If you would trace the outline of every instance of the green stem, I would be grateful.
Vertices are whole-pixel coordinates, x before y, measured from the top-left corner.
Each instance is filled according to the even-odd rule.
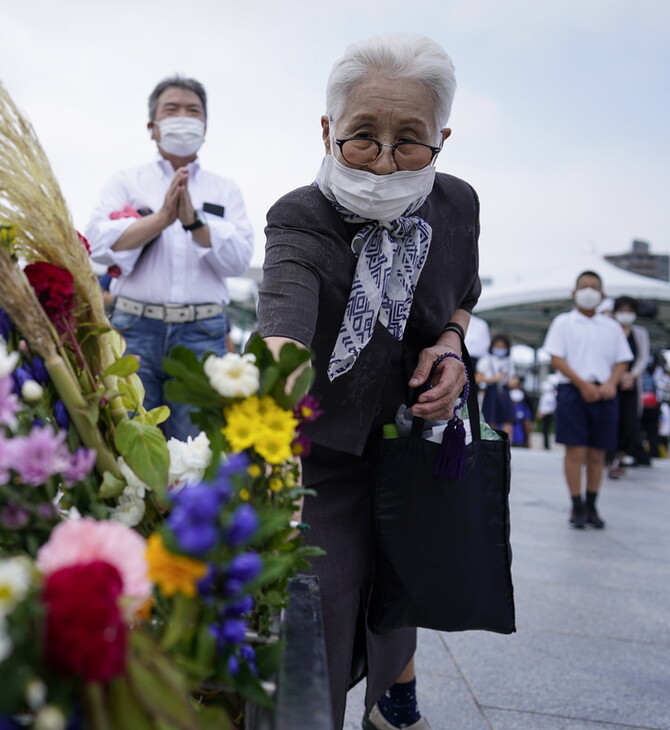
[[[86,683],[84,689],[87,714],[90,725],[86,725],[93,730],[112,730],[108,718],[108,714],[105,710],[105,700],[103,694],[101,685],[96,683]]]
[[[82,394],[76,379],[61,356],[56,355],[45,360],[45,366],[54,385],[67,409],[73,424],[85,446],[96,451],[96,465],[100,475],[109,470],[114,476],[122,477],[114,455],[104,441],[96,422],[92,417],[91,411]]]

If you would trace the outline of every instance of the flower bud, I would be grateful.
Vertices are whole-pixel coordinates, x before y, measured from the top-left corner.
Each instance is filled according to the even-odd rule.
[[[26,380],[21,387],[21,395],[24,401],[31,403],[36,403],[42,398],[44,390],[35,380]]]
[[[65,716],[61,709],[53,705],[46,705],[36,714],[33,725],[34,730],[65,730],[67,724]]]
[[[33,678],[27,682],[25,689],[25,696],[27,704],[32,711],[35,711],[44,705],[47,695],[47,690],[46,686],[42,680],[37,678]]]

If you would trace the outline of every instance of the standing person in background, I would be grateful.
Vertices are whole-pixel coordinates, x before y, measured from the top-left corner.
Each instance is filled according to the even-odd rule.
[[[513,433],[514,411],[509,392],[509,379],[515,374],[514,367],[510,354],[511,343],[509,338],[503,334],[497,334],[492,337],[491,345],[487,354],[480,358],[477,364],[476,381],[484,390],[484,394],[482,406],[482,414],[487,423],[492,427],[504,430],[512,440]]]
[[[549,451],[551,447],[550,440],[550,434],[556,408],[556,388],[552,379],[553,375],[546,378],[541,385],[541,390],[537,410],[537,416],[541,422],[542,428],[544,449]]]
[[[615,447],[618,430],[618,418],[617,385],[633,356],[621,326],[611,317],[595,312],[603,297],[603,289],[601,277],[593,271],[585,271],[578,276],[572,295],[576,305],[575,309],[557,316],[552,322],[546,336],[544,347],[551,356],[551,365],[559,372],[556,415],[556,442],[565,444],[564,470],[572,504],[570,524],[581,529],[587,526],[602,529],[605,524],[595,507],[601,483],[606,451]],[[586,489],[585,502],[582,496],[582,469],[586,471]]]
[[[115,299],[111,323],[125,337],[128,353],[140,357],[140,374],[145,390],[145,408],[168,404],[172,413],[166,424],[161,424],[167,436],[183,440],[199,431],[190,421],[187,406],[167,401],[162,391],[166,379],[161,360],[176,345],[188,347],[199,356],[208,350],[222,356],[227,350],[228,321],[224,310],[229,301],[226,277],[243,275],[249,264],[253,248],[253,236],[240,191],[233,181],[203,170],[197,156],[205,135],[207,120],[207,97],[204,87],[194,79],[175,76],[162,80],[150,94],[148,128],[157,146],[158,158],[150,164],[117,173],[106,185],[86,231],[93,260],[114,269],[110,290]]]
[[[612,316],[621,325],[634,358],[628,365],[618,385],[619,423],[617,448],[607,453],[608,477],[616,479],[623,475],[626,465],[650,464],[649,456],[643,451],[640,435],[640,418],[642,414],[642,378],[649,361],[650,341],[647,329],[635,324],[639,305],[633,297],[621,296],[614,301]]]
[[[526,393],[521,386],[521,381],[518,375],[512,375],[509,381],[509,392],[513,407],[514,418],[511,445],[530,448],[531,444],[530,442],[533,425],[532,423],[533,413]]]
[[[274,351],[290,341],[311,349],[316,374],[311,392],[320,402],[323,414],[305,430],[313,451],[302,461],[304,485],[317,493],[305,498],[303,520],[311,526],[307,541],[325,549],[327,554],[312,561],[312,569],[319,577],[335,730],[342,728],[348,689],[366,676],[365,730],[429,730],[417,704],[414,659],[417,629],[409,627],[378,635],[366,628],[366,615],[375,566],[376,543],[373,503],[384,424],[394,423],[399,406],[419,388],[413,415],[429,419],[449,419],[466,380],[460,345],[481,289],[478,271],[479,200],[468,183],[435,170],[435,161],[449,135],[448,120],[456,85],[452,61],[439,45],[425,37],[393,33],[351,45],[333,67],[326,89],[326,114],[320,119],[325,154],[315,182],[285,194],[268,212],[267,243],[259,306],[259,331]],[[429,381],[433,387],[423,392],[420,388]]]

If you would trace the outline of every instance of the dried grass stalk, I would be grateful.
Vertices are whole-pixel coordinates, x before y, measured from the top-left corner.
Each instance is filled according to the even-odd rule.
[[[4,86],[0,82],[0,220],[16,226],[16,251],[28,261],[46,261],[70,271],[73,275],[78,299],[86,305],[80,315],[85,321],[101,325],[107,324],[101,290],[90,265],[88,255],[74,228],[68,208],[45,153],[32,127],[15,105]]]

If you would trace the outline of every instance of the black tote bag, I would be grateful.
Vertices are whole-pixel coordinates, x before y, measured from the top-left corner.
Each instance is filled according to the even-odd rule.
[[[375,525],[377,541],[377,564],[368,610],[368,626],[372,632],[382,634],[401,627],[422,627],[445,631],[484,630],[508,634],[516,631],[511,565],[509,505],[510,473],[510,449],[507,434],[497,431],[502,438],[496,441],[482,441],[474,374],[469,355],[464,346],[463,357],[471,383],[468,405],[472,441],[466,448],[466,472],[463,478],[446,479],[434,473],[442,445],[420,438],[422,420],[415,419],[412,435],[403,438],[387,439],[382,442],[375,498]]]

